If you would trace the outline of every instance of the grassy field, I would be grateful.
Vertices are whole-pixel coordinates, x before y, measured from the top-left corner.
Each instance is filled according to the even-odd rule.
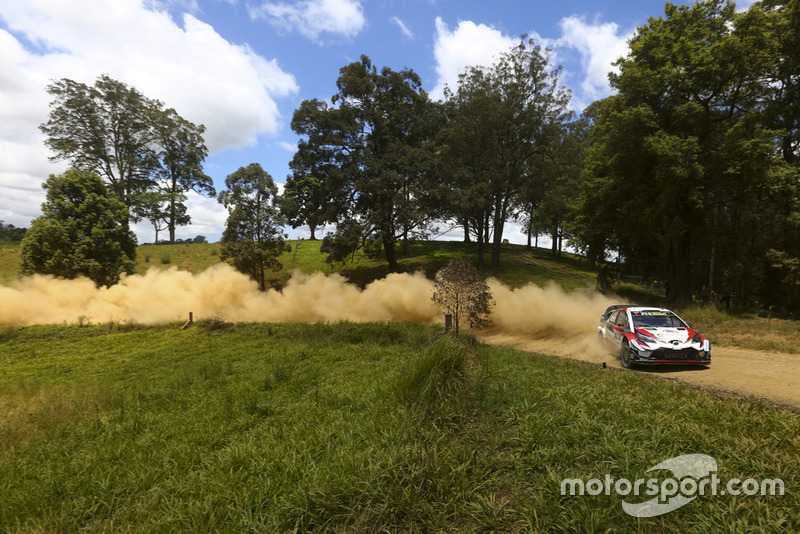
[[[20,247],[19,245],[0,244],[0,285],[7,285],[12,282],[17,278],[21,264]]]
[[[500,268],[483,267],[486,276],[492,276],[512,287],[518,287],[532,282],[543,285],[553,280],[566,289],[595,285],[596,273],[588,269],[583,261],[575,256],[565,253],[562,258],[553,258],[546,249],[527,249],[521,245],[505,244],[503,248]],[[387,274],[386,262],[382,257],[374,258],[358,255],[346,264],[332,266],[325,262],[325,255],[319,252],[320,241],[299,240],[287,242],[292,251],[284,253],[280,259],[284,269],[272,275],[273,283],[281,285],[295,269],[306,273],[323,272],[341,272],[352,282],[362,286]],[[137,273],[142,274],[150,268],[165,269],[172,267],[197,273],[219,262],[219,243],[210,244],[142,245],[137,248]],[[399,256],[400,269],[407,272],[424,271],[431,279],[436,271],[447,263],[450,257],[458,255],[477,263],[477,256],[474,245],[450,241],[433,241],[411,244],[408,254]]]
[[[500,268],[482,268],[486,275],[494,277],[514,288],[533,282],[542,285],[553,281],[568,289],[595,285],[596,273],[588,269],[578,257],[565,253],[562,258],[553,258],[546,249],[527,249],[521,245],[505,244],[503,248]],[[284,269],[273,274],[273,284],[282,285],[295,269],[306,273],[323,272],[340,272],[352,282],[362,286],[389,273],[384,259],[358,255],[346,264],[332,266],[325,262],[325,255],[319,252],[320,241],[288,241],[291,251],[284,253],[280,259]],[[149,269],[166,269],[173,268],[198,273],[219,262],[220,243],[200,244],[150,245],[137,246],[136,273],[143,274]],[[473,245],[449,241],[412,243],[408,255],[400,255],[399,262],[402,270],[409,272],[423,270],[430,278],[454,255],[460,255],[476,263],[477,257]],[[17,278],[20,265],[20,245],[0,245],[0,284],[7,285]]]
[[[113,323],[89,326],[42,326],[0,329],[0,532],[222,532],[348,531],[469,532],[790,532],[799,530],[800,414],[761,403],[725,397],[646,376],[452,340],[429,326],[413,324],[235,324],[207,321],[183,331],[175,324],[152,327]],[[671,513],[653,519],[635,519],[622,512],[620,496],[561,496],[562,478],[648,478],[647,469],[671,457],[690,453],[707,453],[717,459],[719,479],[782,478],[786,496],[704,496]]]

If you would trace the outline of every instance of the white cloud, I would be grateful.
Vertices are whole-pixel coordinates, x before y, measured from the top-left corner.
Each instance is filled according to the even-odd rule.
[[[608,82],[608,73],[615,69],[611,63],[628,53],[627,40],[633,35],[633,31],[623,32],[616,23],[590,23],[580,16],[570,16],[560,20],[561,36],[555,39],[543,37],[532,31],[528,33],[536,43],[551,50],[550,63],[555,66],[577,52],[581,70],[577,72],[564,72],[560,81],[573,87],[573,108],[580,110],[594,100],[610,95],[612,90]],[[438,77],[437,85],[431,92],[431,98],[442,99],[444,84],[455,90],[459,73],[464,72],[467,66],[483,65],[488,66],[502,53],[519,43],[519,38],[505,35],[497,29],[470,21],[460,21],[454,30],[450,30],[441,18],[437,18],[434,52]]]
[[[575,49],[579,54],[582,71],[582,78],[579,88],[575,87],[579,102],[577,106],[580,110],[592,101],[610,95],[612,91],[608,79],[609,72],[619,71],[611,64],[621,57],[627,55],[628,49],[627,40],[632,36],[633,32],[622,33],[616,23],[587,23],[583,18],[576,16],[565,17],[560,22],[562,37],[549,43],[557,52],[561,48]]]
[[[490,66],[501,53],[505,52],[519,43],[519,38],[507,36],[495,28],[482,24],[476,24],[471,21],[459,21],[458,25],[452,32],[442,19],[437,17],[435,22],[436,28],[436,34],[434,46],[434,53],[438,78],[436,87],[430,93],[432,99],[437,100],[442,98],[445,84],[453,90],[457,87],[458,75],[471,66]]]
[[[398,26],[401,31],[407,38],[412,39],[414,38],[414,36],[410,29],[406,25],[401,19],[395,16],[389,19]]]
[[[255,145],[259,136],[278,133],[281,122],[275,98],[299,91],[294,77],[281,69],[277,62],[258,55],[248,46],[229,43],[209,25],[188,14],[183,15],[181,27],[153,0],[26,0],[26,2],[0,2],[0,19],[6,29],[0,28],[0,150],[4,155],[0,165],[0,193],[2,213],[14,211],[6,220],[18,225],[22,213],[36,215],[42,198],[39,186],[49,174],[63,171],[63,166],[48,163],[42,135],[37,127],[47,119],[50,98],[44,90],[49,81],[65,77],[91,85],[101,73],[136,87],[146,96],[159,99],[189,120],[206,125],[205,139],[211,154],[229,148]],[[17,205],[11,209],[11,198],[19,199],[29,195],[33,210]]]
[[[343,36],[349,38],[355,37],[365,25],[366,21],[360,0],[306,0],[291,4],[285,3],[266,2],[256,7],[248,7],[252,19],[264,18],[274,25],[288,32],[295,31],[312,40],[318,40],[321,34],[326,33]]]

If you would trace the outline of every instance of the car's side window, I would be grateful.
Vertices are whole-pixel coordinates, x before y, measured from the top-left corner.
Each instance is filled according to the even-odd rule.
[[[624,311],[620,311],[618,315],[616,320],[616,324],[622,326],[627,326],[627,315]]]
[[[619,311],[613,311],[608,321],[607,320],[608,324],[614,324],[616,323],[616,319],[619,313]]]

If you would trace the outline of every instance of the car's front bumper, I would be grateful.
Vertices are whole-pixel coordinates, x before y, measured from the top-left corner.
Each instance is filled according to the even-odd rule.
[[[710,365],[711,361],[711,356],[710,351],[700,350],[689,347],[680,349],[664,348],[660,348],[650,351],[638,349],[631,349],[631,361],[636,364],[669,365],[681,364],[704,365]]]

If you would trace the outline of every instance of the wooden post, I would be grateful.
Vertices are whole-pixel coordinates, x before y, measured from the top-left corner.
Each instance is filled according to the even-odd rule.
[[[445,318],[445,328],[446,332],[449,332],[452,327],[452,315],[446,313]]]
[[[189,320],[182,326],[181,330],[185,330],[186,329],[193,324],[193,312],[189,312]]]

